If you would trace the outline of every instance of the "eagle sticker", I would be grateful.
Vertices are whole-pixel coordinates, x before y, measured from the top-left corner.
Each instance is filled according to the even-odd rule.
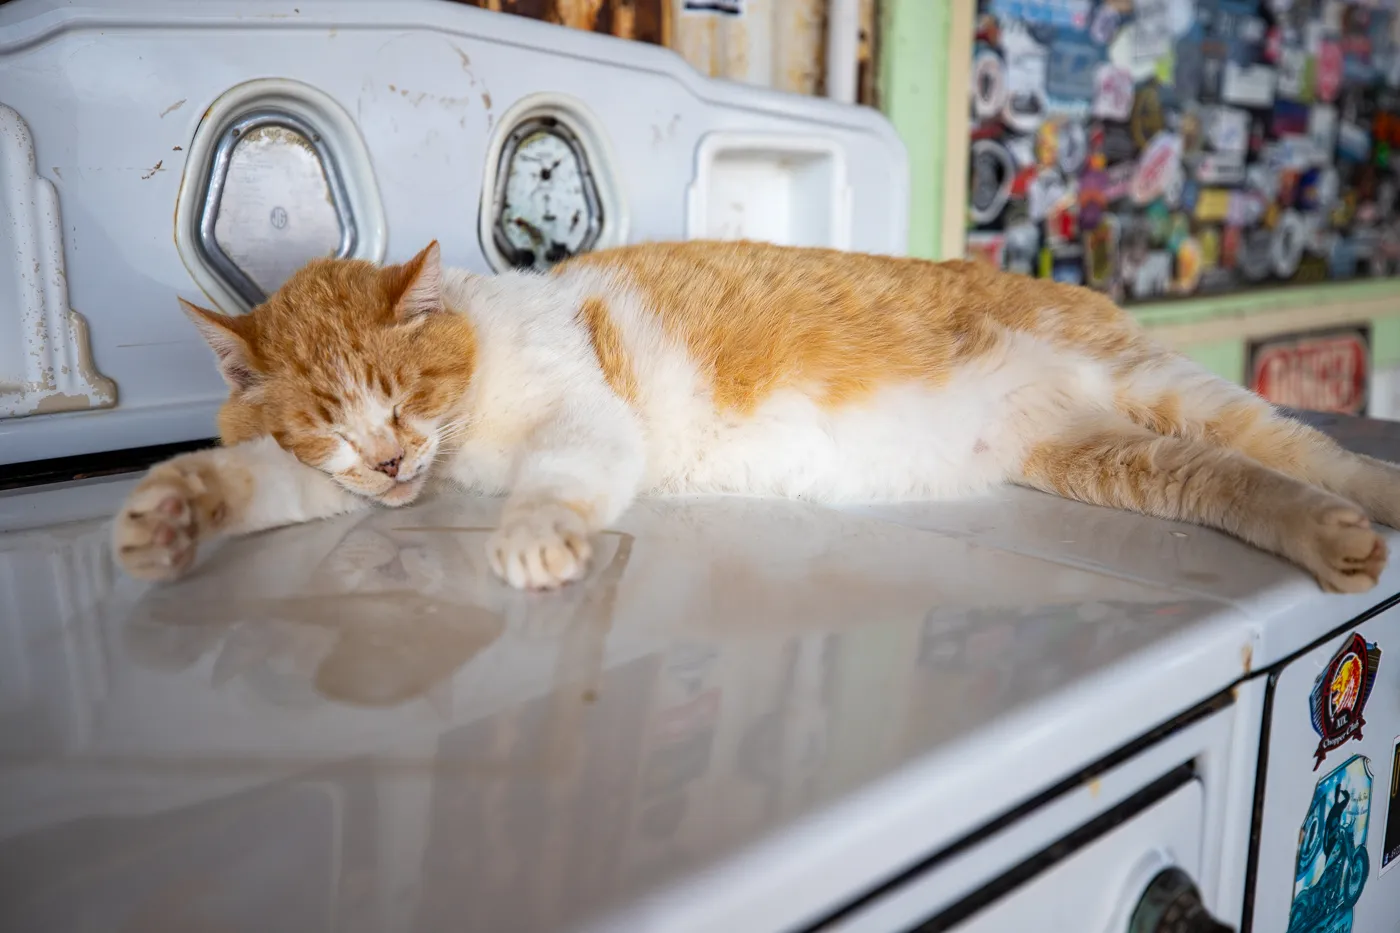
[[[1309,698],[1312,726],[1320,738],[1315,754],[1314,772],[1318,769],[1327,754],[1353,739],[1361,740],[1365,723],[1363,712],[1376,678],[1381,652],[1376,643],[1368,643],[1359,633],[1353,633],[1328,663],[1314,685]]]

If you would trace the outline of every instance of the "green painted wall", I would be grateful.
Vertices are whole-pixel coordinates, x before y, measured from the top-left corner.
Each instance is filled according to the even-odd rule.
[[[1372,333],[1372,347],[1373,365],[1379,367],[1393,366],[1400,363],[1400,315],[1378,318],[1373,322]]]
[[[1245,342],[1240,340],[1226,340],[1217,342],[1202,344],[1186,347],[1182,351],[1185,355],[1217,375],[1241,385],[1245,383]]]
[[[946,130],[948,74],[943,50],[948,47],[952,0],[885,0],[881,9],[880,105],[900,134],[908,151],[910,171],[910,212],[909,255],[931,259],[941,257],[941,229],[944,210],[943,184]]]

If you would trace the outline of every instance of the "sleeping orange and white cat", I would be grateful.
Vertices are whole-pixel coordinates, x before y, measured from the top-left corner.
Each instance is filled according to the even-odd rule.
[[[1331,591],[1356,592],[1375,586],[1388,552],[1369,520],[1400,525],[1400,467],[1343,451],[1322,434],[1275,413],[1265,401],[1153,343],[1110,299],[1081,288],[1006,274],[969,262],[941,263],[737,242],[634,245],[582,256],[547,274],[483,276],[441,267],[436,242],[405,264],[381,267],[354,260],[314,260],[248,316],[225,316],[184,304],[215,353],[231,393],[218,418],[223,447],[182,455],[151,469],[117,517],[114,542],[121,565],[138,578],[169,580],[191,568],[199,542],[371,507],[412,503],[430,479],[450,480],[476,493],[507,495],[488,557],[494,570],[515,588],[551,588],[581,577],[590,556],[590,537],[616,519],[639,494],[737,493],[835,502],[936,499],[974,494],[1008,481],[1087,502],[1215,527],[1303,566]]]

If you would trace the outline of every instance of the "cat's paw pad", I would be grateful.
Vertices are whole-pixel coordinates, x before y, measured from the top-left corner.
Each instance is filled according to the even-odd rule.
[[[487,544],[488,558],[493,572],[516,589],[551,589],[582,578],[586,572],[591,553],[587,524],[579,511],[561,503],[542,503],[525,509],[511,510],[504,519],[501,528],[493,534]]]
[[[130,495],[114,521],[113,546],[116,560],[128,574],[141,580],[166,581],[178,578],[193,566],[200,535],[209,533],[223,518],[226,507],[199,476],[169,465],[163,465],[153,469]]]
[[[1389,551],[1384,540],[1371,526],[1371,522],[1358,510],[1347,506],[1334,506],[1319,511],[1313,517],[1313,544],[1318,559],[1312,568],[1324,590],[1339,593],[1357,593],[1369,590],[1375,586],[1386,564]]]

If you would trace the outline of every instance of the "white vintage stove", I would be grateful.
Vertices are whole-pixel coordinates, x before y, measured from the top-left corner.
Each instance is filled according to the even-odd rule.
[[[874,113],[703,81],[666,53],[443,3],[64,3],[21,0],[0,7],[0,195],[6,207],[0,281],[0,462],[13,463],[0,503],[0,929],[23,931],[897,931],[1212,931],[1393,933],[1399,926],[1400,558],[1366,596],[1326,597],[1300,571],[1215,533],[1012,490],[974,502],[834,510],[799,503],[726,499],[641,502],[603,539],[590,577],[558,594],[518,594],[493,581],[480,556],[498,504],[462,497],[283,530],[222,545],[184,582],[147,588],[113,570],[106,524],[151,451],[109,452],[206,438],[221,390],[206,352],[178,316],[174,295],[244,309],[304,259],[324,252],[400,259],[436,235],[452,261],[477,269],[536,264],[602,244],[656,237],[741,235],[899,252],[906,172],[899,143]],[[1338,418],[1323,425],[1354,448],[1400,460],[1400,428]]]
[[[1326,597],[1297,570],[1215,533],[1013,490],[971,503],[843,510],[741,499],[642,502],[605,538],[589,579],[556,595],[521,595],[493,581],[480,556],[497,504],[463,497],[274,532],[227,544],[187,581],[151,589],[119,576],[110,559],[107,519],[135,479],[112,477],[0,492],[0,930],[694,931],[747,930],[1203,931],[1214,929],[1199,903],[1234,929],[1394,931],[1400,915],[1400,808],[1395,799],[1400,707],[1400,566],[1368,596]],[[1400,457],[1400,428],[1386,426],[1380,452]]]

